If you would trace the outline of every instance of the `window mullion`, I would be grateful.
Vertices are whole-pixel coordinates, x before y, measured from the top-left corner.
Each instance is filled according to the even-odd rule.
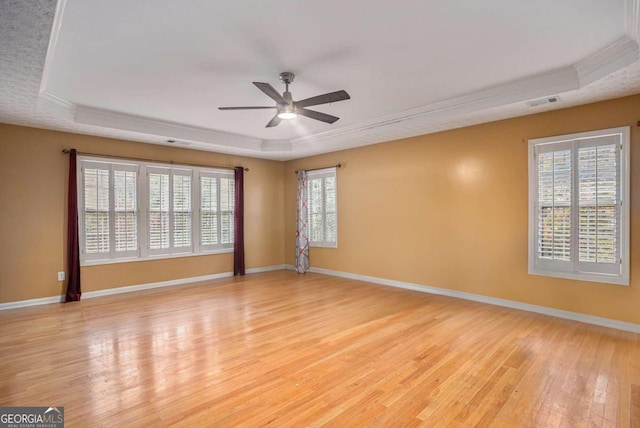
[[[173,174],[173,170],[169,170],[168,189],[168,225],[169,245],[168,252],[173,254],[174,250],[174,209]]]
[[[137,200],[139,213],[138,220],[138,245],[141,257],[148,257],[150,245],[149,240],[149,234],[148,230],[149,226],[149,189],[149,178],[146,166],[141,165],[139,171],[137,183],[138,196]],[[140,203],[145,200],[145,203]]]
[[[201,231],[201,180],[199,171],[195,171],[192,176],[191,195],[191,241],[194,254],[200,252],[201,236],[200,229]]]
[[[324,245],[325,239],[325,229],[326,231],[325,222],[325,206],[324,179],[319,179],[320,187],[320,206],[319,213],[321,221],[319,223],[321,226],[320,240]]]
[[[222,245],[222,220],[221,203],[222,199],[221,188],[222,190],[221,182],[221,178],[218,176],[216,176],[217,195],[216,208],[217,212],[216,215],[216,221],[217,235],[218,239],[217,241],[218,245]]]
[[[116,215],[115,202],[115,175],[113,165],[110,165],[109,170],[108,188],[109,198],[109,258],[112,259],[116,258],[115,237],[115,226],[116,222],[115,219]]]
[[[79,239],[79,253],[81,262],[85,261],[86,247],[85,225],[86,220],[85,211],[85,179],[84,174],[85,168],[83,162],[80,162],[80,168],[78,168],[79,176],[76,177],[77,181],[77,198],[78,202],[77,206],[79,223],[78,225]]]
[[[579,259],[579,224],[580,198],[579,166],[578,149],[578,140],[574,140],[571,145],[571,178],[572,182],[571,201],[571,224],[570,228],[571,238],[571,268],[572,272],[577,272],[577,263]]]

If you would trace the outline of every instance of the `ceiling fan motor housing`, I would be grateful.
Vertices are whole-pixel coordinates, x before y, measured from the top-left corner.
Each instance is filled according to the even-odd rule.
[[[295,74],[291,72],[284,72],[280,73],[280,80],[287,85],[293,82],[295,77]]]

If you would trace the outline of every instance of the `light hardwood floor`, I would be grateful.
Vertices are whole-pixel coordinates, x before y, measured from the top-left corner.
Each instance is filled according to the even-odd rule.
[[[0,406],[65,406],[66,426],[229,426],[417,426],[580,427],[601,426],[640,427],[640,335],[488,305],[315,274],[299,275],[286,270],[212,282],[86,300],[78,303],[49,305],[0,312]]]

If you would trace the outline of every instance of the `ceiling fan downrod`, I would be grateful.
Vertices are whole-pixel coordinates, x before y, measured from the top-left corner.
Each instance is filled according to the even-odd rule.
[[[283,93],[283,97],[292,108],[292,106],[293,101],[291,93],[289,91],[289,84],[293,82],[295,77],[295,74],[291,72],[284,72],[280,73],[280,79],[285,85],[285,92]]]

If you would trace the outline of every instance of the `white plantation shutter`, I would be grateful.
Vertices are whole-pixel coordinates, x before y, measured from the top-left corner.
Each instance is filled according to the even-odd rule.
[[[148,223],[149,249],[151,253],[158,253],[167,252],[170,247],[170,191],[169,186],[170,171],[166,169],[152,168],[148,168],[148,191],[149,197],[148,210],[149,214]]]
[[[546,262],[547,266],[552,266],[556,269],[571,270],[571,248],[572,232],[571,228],[572,204],[572,151],[563,147],[559,150],[538,153],[538,225],[538,257]]]
[[[335,247],[337,244],[337,198],[336,175],[336,167],[307,172],[307,192],[308,198],[307,205],[308,219],[309,241],[311,246],[320,246]]]
[[[200,171],[200,216],[200,249],[206,251],[229,248],[233,248],[234,230],[235,186],[235,179],[233,173],[222,171]]]
[[[191,221],[192,215],[192,201],[191,176],[190,171],[173,171],[173,223],[172,227],[173,233],[173,244],[174,248],[190,248],[192,244],[191,235],[192,237],[192,225]]]
[[[619,188],[619,143],[614,137],[605,137],[580,143],[578,150],[579,204],[578,235],[578,266],[579,270],[615,274],[618,270],[619,259],[618,238],[620,227],[620,206],[618,202]]]
[[[139,255],[137,238],[138,222],[137,189],[137,166],[133,165],[85,161],[81,161],[81,175],[82,179],[80,188],[81,234],[82,247],[81,252],[83,260],[103,260],[117,258],[135,257]]]
[[[234,220],[235,198],[235,178],[220,178],[220,206],[219,210],[220,214],[220,244],[232,244],[234,237]]]
[[[192,199],[191,170],[174,168],[147,167],[148,181],[149,207],[148,227],[149,241],[149,254],[155,255],[188,252],[192,252]]]
[[[623,284],[628,283],[628,208],[623,211],[623,196],[628,194],[628,154],[624,148],[628,143],[628,128],[617,128],[608,130],[534,140],[530,140],[530,249],[529,272],[536,274]]]
[[[219,244],[219,229],[218,231],[219,220],[218,177],[209,175],[205,176],[201,175],[200,180],[201,197],[200,198],[200,213],[201,247],[207,247]]]
[[[118,256],[136,256],[138,253],[138,218],[137,185],[138,177],[137,166],[122,166],[114,166],[113,172],[114,204],[114,249]]]
[[[109,182],[110,164],[91,162],[81,162],[82,185],[80,187],[83,191],[81,195],[81,202],[83,222],[84,226],[82,232],[84,246],[81,251],[86,259],[103,259],[109,257],[110,247],[110,187]]]

